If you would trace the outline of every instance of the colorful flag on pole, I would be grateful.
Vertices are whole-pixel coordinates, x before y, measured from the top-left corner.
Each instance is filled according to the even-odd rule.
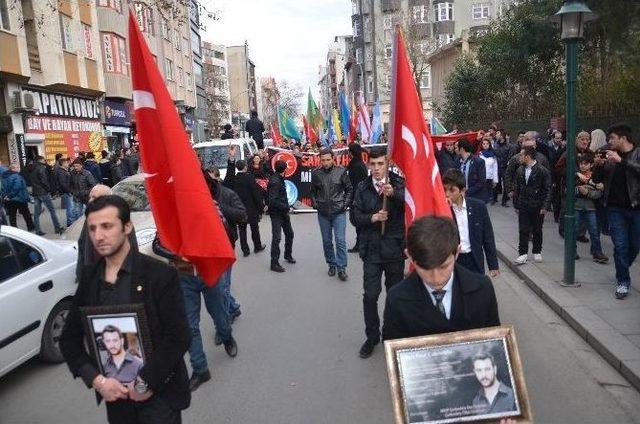
[[[282,107],[278,106],[278,117],[280,133],[285,137],[289,139],[293,139],[297,141],[301,141],[301,136],[299,131],[292,119],[288,115]]]
[[[348,142],[354,142],[357,138],[358,129],[359,111],[355,103],[352,100],[351,116],[349,129],[349,133]]]
[[[373,115],[373,120],[371,126],[371,135],[370,144],[377,144],[382,133],[381,112],[380,102],[378,100],[374,106]]]
[[[306,116],[302,114],[304,129],[305,136],[308,142],[315,145],[319,140],[319,138],[314,128],[308,121]]]
[[[214,286],[222,273],[235,262],[235,255],[223,223],[201,171],[201,165],[190,143],[177,111],[134,15],[129,13],[129,43],[135,116],[143,167],[148,176],[145,181],[146,190],[160,240],[166,248],[193,263],[207,285]]]
[[[278,125],[273,123],[270,125],[271,129],[271,137],[275,146],[278,147],[282,141],[282,137],[279,130]]]
[[[430,120],[430,130],[432,135],[440,135],[448,133],[446,129],[439,120],[434,116],[432,116]]]
[[[342,133],[343,137],[348,138],[350,132],[351,114],[348,102],[347,101],[345,92],[341,89],[339,93],[340,114],[341,128]]]
[[[335,140],[338,142],[342,141],[343,137],[343,133],[342,133],[339,115],[337,110],[334,109],[332,112],[332,121],[333,128],[335,135]]]
[[[359,97],[360,102],[360,106],[358,115],[359,119],[359,125],[361,137],[362,141],[366,143],[371,139],[371,131],[372,131],[370,118],[366,101],[363,95]]]
[[[404,39],[400,26],[397,26],[395,32],[392,64],[393,68],[392,74],[393,82],[392,90],[391,125],[391,158],[401,170],[405,177],[405,219],[406,229],[417,218],[431,214],[451,217],[451,210],[446,198],[435,156],[434,146],[423,115],[422,105],[419,99],[406,50]]]
[[[309,87],[308,97],[307,114],[308,123],[318,131],[322,130],[324,120],[312,96],[310,88]]]

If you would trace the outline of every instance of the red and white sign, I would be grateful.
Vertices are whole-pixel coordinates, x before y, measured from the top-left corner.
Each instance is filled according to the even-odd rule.
[[[61,153],[66,156],[71,157],[75,157],[79,151],[89,152],[88,151],[98,152],[104,149],[105,144],[102,134],[101,122],[98,120],[74,119],[39,116],[32,116],[27,119],[27,133],[32,134],[44,134],[45,158],[52,161],[57,153]]]
[[[278,161],[284,161],[287,165],[285,172],[285,178],[292,176],[296,171],[298,166],[296,157],[291,152],[287,151],[280,151],[273,156],[272,161],[272,169],[275,169],[275,163]]]

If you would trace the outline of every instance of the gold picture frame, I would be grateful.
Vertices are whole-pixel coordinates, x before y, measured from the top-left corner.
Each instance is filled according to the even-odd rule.
[[[533,423],[533,418],[514,330],[512,325],[385,341],[385,353],[395,420],[396,424],[444,424],[458,422],[476,422],[499,423],[502,418],[513,418],[519,423]]]

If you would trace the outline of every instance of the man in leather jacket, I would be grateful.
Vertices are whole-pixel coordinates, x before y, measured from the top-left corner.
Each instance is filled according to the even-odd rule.
[[[346,209],[350,207],[353,197],[353,189],[346,168],[334,165],[334,154],[331,149],[325,148],[320,153],[321,166],[312,172],[311,185],[311,197],[315,208],[318,212],[318,220],[321,232],[325,259],[329,267],[328,275],[334,277],[337,272],[340,281],[346,281],[348,277],[346,272],[347,260],[346,235]],[[333,245],[332,232],[335,236],[336,250]]]
[[[285,243],[284,258],[288,263],[295,264],[296,262],[292,255],[292,250],[294,234],[291,224],[289,213],[291,209],[288,202],[285,184],[284,175],[287,168],[286,162],[282,161],[276,161],[274,168],[275,173],[270,179],[268,185],[267,204],[272,226],[271,261],[271,265],[270,269],[275,272],[285,272],[285,269],[279,264],[281,233],[284,232],[285,238]]]

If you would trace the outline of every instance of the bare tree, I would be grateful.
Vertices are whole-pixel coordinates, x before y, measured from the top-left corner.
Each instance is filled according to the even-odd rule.
[[[304,96],[304,93],[302,89],[299,85],[295,85],[285,80],[280,80],[277,84],[279,95],[279,104],[290,117],[297,117],[301,112],[301,101]]]
[[[230,110],[230,103],[228,93],[228,81],[226,75],[220,71],[220,67],[211,64],[205,63],[203,71],[204,86],[207,94],[207,122],[211,133],[215,136],[222,132],[222,127],[229,122]]]
[[[280,94],[278,86],[273,77],[269,77],[265,78],[262,78],[260,82],[261,86],[262,104],[262,118],[265,123],[274,123],[277,119],[277,110],[280,100]]]

